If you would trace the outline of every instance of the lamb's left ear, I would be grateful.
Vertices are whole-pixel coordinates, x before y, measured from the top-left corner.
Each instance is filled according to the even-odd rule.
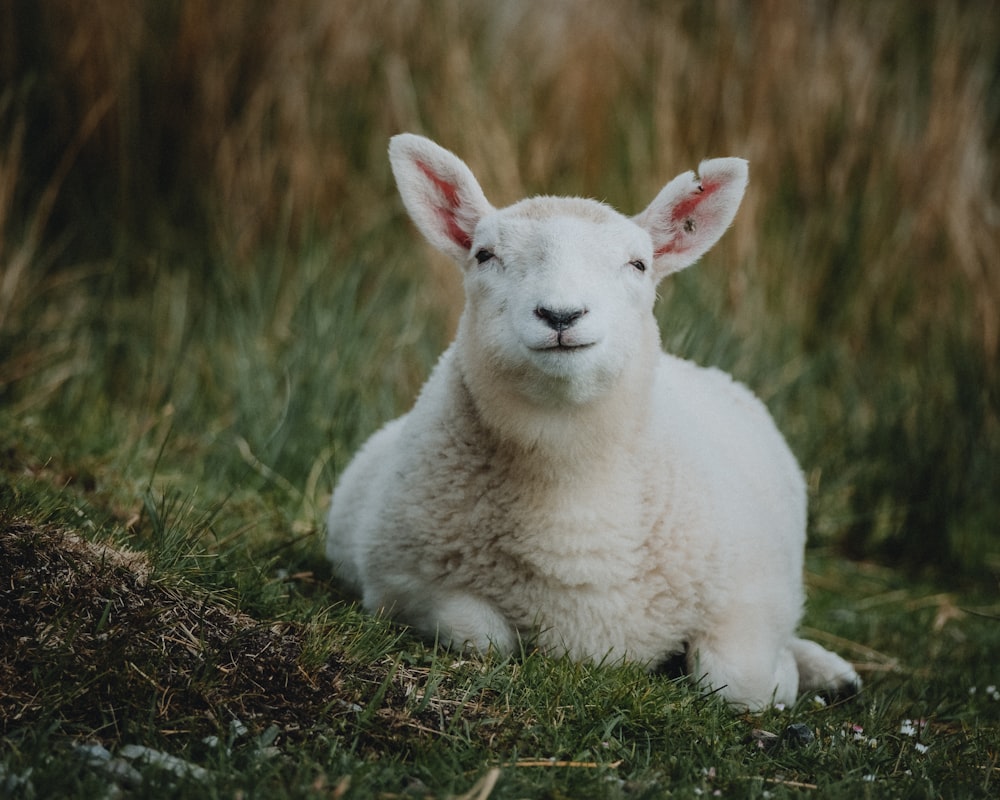
[[[389,148],[390,161],[399,192],[412,219],[430,243],[462,264],[466,264],[476,226],[481,218],[492,209],[481,188],[468,166],[458,157],[426,138],[408,133],[391,137]]]
[[[650,205],[632,219],[651,235],[653,246],[655,275],[662,277],[691,265],[714,245],[733,221],[748,182],[748,166],[745,160],[738,158],[721,158],[703,161],[699,166],[698,173],[688,172],[676,177],[664,187]]]

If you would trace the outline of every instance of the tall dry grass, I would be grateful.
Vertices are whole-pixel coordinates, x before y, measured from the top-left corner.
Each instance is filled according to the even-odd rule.
[[[868,455],[894,466],[860,472],[842,494],[847,542],[865,542],[873,525],[898,544],[909,528],[947,526],[966,496],[987,497],[1000,455],[1000,161],[1000,1],[930,3],[895,0],[855,3],[792,0],[648,2],[436,0],[297,0],[232,4],[150,0],[15,0],[0,11],[3,29],[0,184],[0,253],[7,324],[31,304],[33,286],[74,257],[99,259],[122,248],[208,247],[234,270],[274,244],[321,235],[345,253],[358,241],[378,242],[400,218],[385,163],[386,139],[402,129],[428,133],[463,156],[497,204],[537,191],[582,193],[637,211],[667,178],[711,155],[739,154],[751,160],[751,188],[732,231],[703,269],[740,336],[794,337],[831,393],[808,421],[832,426],[850,459]],[[452,281],[438,281],[442,314],[457,306]],[[33,257],[67,235],[66,257]],[[877,511],[892,495],[901,499],[891,514]],[[924,515],[928,503],[945,510]]]
[[[923,318],[950,317],[953,290],[966,292],[971,306],[960,322],[994,362],[1000,342],[1000,271],[998,267],[997,50],[1000,3],[915,4],[902,0],[857,4],[794,1],[681,3],[515,2],[309,2],[224,4],[67,0],[8,5],[6,83],[28,93],[21,105],[6,103],[7,139],[16,153],[21,120],[28,118],[30,175],[21,195],[30,197],[83,133],[87,139],[73,159],[78,192],[87,184],[108,221],[144,227],[166,201],[184,223],[209,223],[224,246],[244,255],[286,227],[372,226],[387,214],[384,150],[387,136],[404,129],[429,132],[466,157],[500,203],[528,191],[561,190],[597,194],[636,209],[665,178],[711,154],[736,153],[752,160],[753,188],[736,227],[736,256],[782,285],[793,279],[797,293],[835,307],[839,283],[849,275],[871,289],[851,298],[878,308],[909,300]],[[779,227],[794,251],[778,255],[801,268],[784,268],[762,249],[761,230]],[[808,302],[792,307],[812,314]]]

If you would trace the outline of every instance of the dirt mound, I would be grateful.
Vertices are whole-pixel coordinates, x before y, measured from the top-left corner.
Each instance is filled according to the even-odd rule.
[[[231,609],[212,595],[155,578],[146,555],[92,542],[59,528],[8,519],[0,521],[0,733],[40,722],[55,722],[68,733],[108,742],[117,742],[152,725],[163,735],[224,735],[235,720],[259,732],[274,725],[287,737],[322,726],[348,733],[359,746],[437,735],[446,719],[434,709],[438,702],[422,703],[428,712],[413,714],[412,704],[426,691],[425,674],[392,663],[358,664],[343,654],[317,659],[302,656],[309,626],[260,621]]]

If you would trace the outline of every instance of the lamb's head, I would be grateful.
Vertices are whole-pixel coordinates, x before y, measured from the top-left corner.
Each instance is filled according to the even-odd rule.
[[[660,339],[652,311],[659,279],[694,262],[723,234],[735,215],[747,181],[746,161],[733,158],[704,161],[697,176],[689,171],[670,182],[644,212],[630,219],[598,201],[569,198],[535,197],[498,210],[490,205],[469,168],[458,158],[425,138],[405,133],[391,139],[390,158],[401,196],[413,220],[431,243],[457,261],[465,273],[466,306],[459,329],[459,349],[466,372],[479,374],[492,395],[505,395],[536,407],[565,409],[589,404],[621,387],[628,374],[651,374]]]
[[[607,207],[593,201],[558,198],[533,198],[483,216],[475,230],[465,276],[466,302],[460,333],[461,352],[486,365],[496,383],[539,407],[576,406],[594,401],[620,380],[625,364],[656,348],[657,332],[651,313],[656,288],[647,268],[652,256],[649,238],[643,230]]]

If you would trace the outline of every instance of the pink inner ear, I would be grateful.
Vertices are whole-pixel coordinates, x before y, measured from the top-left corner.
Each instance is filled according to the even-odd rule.
[[[435,186],[443,199],[444,203],[435,203],[435,210],[444,226],[449,238],[466,250],[470,249],[472,244],[471,236],[459,226],[456,211],[460,206],[459,191],[457,186],[444,180],[424,163],[418,160],[415,164],[420,170]]]
[[[655,250],[654,256],[659,257],[669,253],[681,251],[685,248],[676,246],[685,237],[684,221],[690,218],[699,225],[701,221],[695,216],[699,206],[720,188],[721,183],[700,182],[698,190],[685,199],[678,202],[671,210],[670,215],[671,227],[675,232],[671,239]]]

